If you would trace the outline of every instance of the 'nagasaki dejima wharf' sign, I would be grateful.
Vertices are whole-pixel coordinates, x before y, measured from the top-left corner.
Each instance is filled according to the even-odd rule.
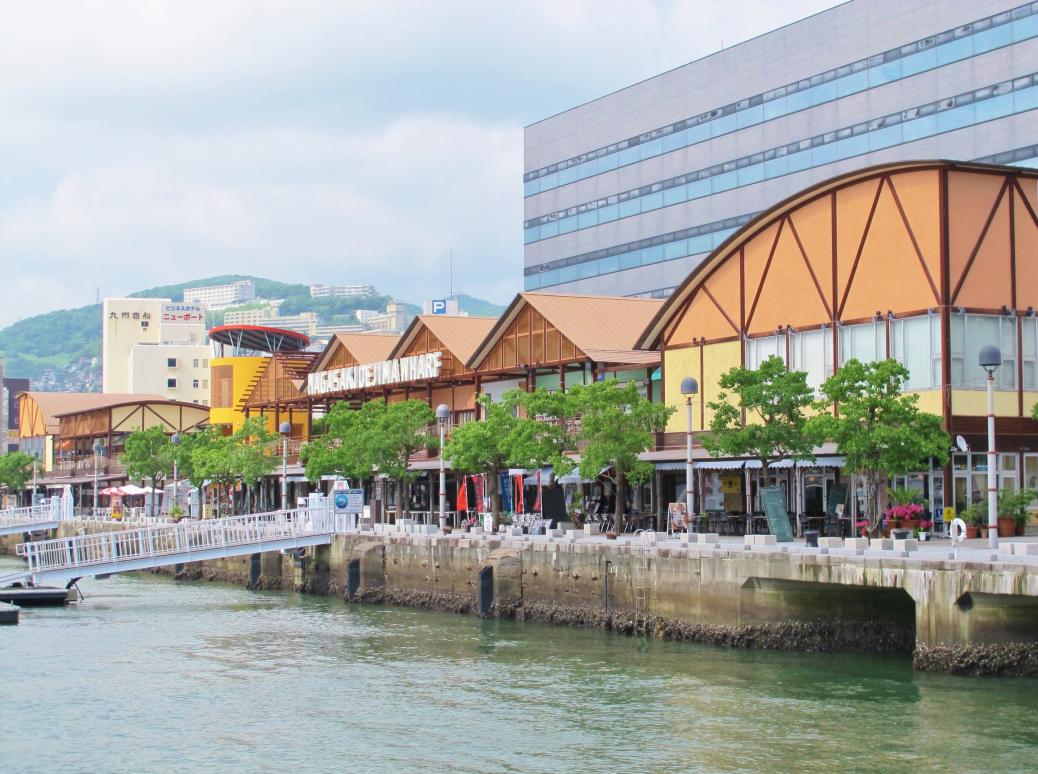
[[[321,394],[390,385],[438,377],[442,363],[442,352],[437,351],[429,353],[323,371],[313,372],[308,375],[308,394]]]

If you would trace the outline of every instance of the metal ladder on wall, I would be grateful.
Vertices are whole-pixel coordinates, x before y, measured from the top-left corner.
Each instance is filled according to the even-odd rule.
[[[648,595],[647,582],[649,551],[649,544],[646,537],[649,531],[639,531],[636,535],[637,541],[634,545],[634,560],[632,564],[632,595],[635,606],[635,612],[643,616],[647,611],[647,599]]]

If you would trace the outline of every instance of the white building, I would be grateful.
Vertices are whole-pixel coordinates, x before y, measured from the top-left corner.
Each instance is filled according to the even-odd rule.
[[[354,298],[371,296],[375,294],[375,288],[371,285],[335,285],[311,284],[309,287],[311,298],[331,297]]]
[[[110,298],[103,301],[102,336],[102,389],[103,393],[158,394],[173,400],[207,405],[209,398],[209,361],[211,353],[206,330],[204,309],[198,304],[177,303],[161,298]]]
[[[373,317],[375,317],[381,314],[378,310],[366,309],[359,309],[355,311],[355,318],[362,324],[367,325]]]
[[[393,300],[387,304],[385,313],[377,314],[369,318],[368,324],[371,330],[395,333],[403,333],[415,315],[406,312],[401,304]]]
[[[225,285],[205,286],[185,289],[183,293],[183,299],[185,303],[201,304],[210,309],[222,308],[246,302],[256,298],[256,292],[254,282],[250,280],[240,280]]]
[[[424,301],[422,305],[422,315],[428,315],[453,316],[462,316],[458,299],[449,298],[451,299],[440,299]]]
[[[224,325],[255,325],[275,327],[302,333],[311,337],[315,335],[318,324],[318,315],[314,312],[304,312],[294,315],[280,315],[277,304],[271,304],[262,308],[237,311],[227,311],[224,315]]]

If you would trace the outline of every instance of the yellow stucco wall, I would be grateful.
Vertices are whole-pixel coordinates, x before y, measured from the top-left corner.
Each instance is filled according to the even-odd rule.
[[[985,390],[952,390],[952,414],[963,416],[987,416],[987,395]],[[1017,393],[1013,391],[995,391],[995,408],[996,416],[1018,417],[1018,406]],[[1025,393],[1025,399],[1024,403],[1025,411],[1029,411],[1029,405],[1033,405],[1033,398],[1028,401],[1028,395],[1035,395],[1031,393]]]
[[[943,416],[942,398],[942,394],[940,390],[926,390],[924,391],[917,391],[913,393],[918,396],[917,406],[920,410],[940,416]]]
[[[732,368],[741,364],[741,348],[739,340],[696,347],[666,350],[664,358],[665,399],[668,405],[674,406],[678,409],[669,420],[667,430],[671,432],[680,432],[686,429],[685,401],[680,390],[680,381],[688,375],[700,382],[698,394],[693,401],[693,430],[703,430],[702,416],[707,427],[712,419],[708,403],[717,400],[719,390],[718,383],[721,376]],[[700,369],[700,351],[704,360]],[[706,411],[700,411],[702,405]]]
[[[270,358],[265,356],[258,357],[236,357],[216,358],[210,361],[211,368],[230,366],[232,370],[232,398],[230,407],[216,407],[217,401],[215,391],[217,387],[215,378],[211,382],[214,392],[210,410],[210,423],[216,425],[230,425],[234,431],[240,428],[245,418],[243,412],[239,411],[235,407],[242,403],[245,396],[245,392],[251,389],[253,378]]]

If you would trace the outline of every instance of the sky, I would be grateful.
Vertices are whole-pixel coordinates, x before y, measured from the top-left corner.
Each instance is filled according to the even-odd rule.
[[[153,286],[227,273],[247,273],[288,282],[365,283],[412,303],[447,295],[452,254],[455,285],[460,291],[504,304],[522,287],[522,126],[831,6],[833,0],[673,0],[516,0],[508,2],[205,0],[106,0],[100,3],[0,0],[0,73],[0,262],[4,278],[0,325],[57,308],[75,307]]]

